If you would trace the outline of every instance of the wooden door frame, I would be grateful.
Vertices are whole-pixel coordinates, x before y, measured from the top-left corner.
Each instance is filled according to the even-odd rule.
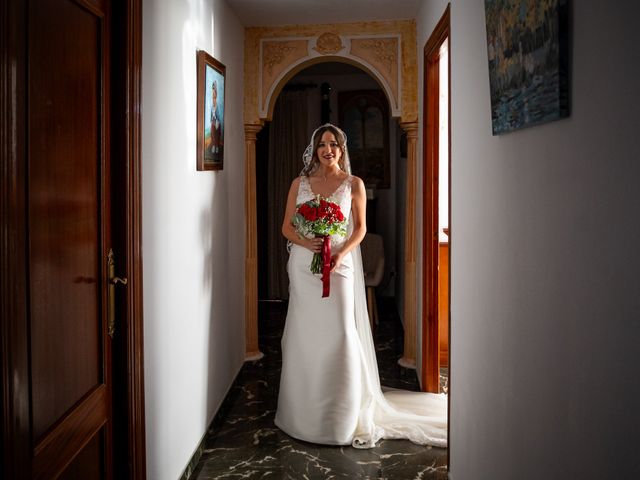
[[[440,368],[439,347],[438,269],[439,255],[439,145],[438,122],[433,120],[439,118],[439,72],[430,65],[430,60],[438,55],[439,49],[445,39],[450,38],[450,7],[449,4],[424,47],[423,144],[423,229],[423,251],[422,264],[423,268],[422,299],[422,384],[425,391],[437,393],[440,389],[439,372]],[[449,83],[448,107],[450,112],[450,84],[450,52],[448,57]],[[449,153],[451,150],[451,121],[449,116]],[[450,184],[451,159],[449,154],[449,182]],[[451,211],[449,207],[449,223],[451,219]]]
[[[27,196],[26,145],[26,102],[27,60],[26,55],[27,3],[22,0],[4,0],[0,6],[0,337],[2,394],[0,398],[1,417],[0,448],[2,452],[2,478],[31,479],[31,424],[29,404],[30,398],[29,372],[28,292],[26,200]],[[111,156],[120,155],[122,168],[118,174],[126,187],[118,193],[118,205],[123,209],[124,235],[122,239],[124,263],[129,281],[126,298],[123,304],[125,322],[122,341],[113,353],[120,358],[122,385],[119,396],[114,399],[114,409],[119,409],[123,419],[118,440],[127,444],[113,461],[127,463],[123,469],[128,479],[145,479],[146,473],[143,354],[141,199],[141,155],[140,132],[142,25],[142,0],[126,0],[114,12],[114,19],[125,33],[111,49],[112,88],[120,94],[113,95],[111,133],[114,143]]]

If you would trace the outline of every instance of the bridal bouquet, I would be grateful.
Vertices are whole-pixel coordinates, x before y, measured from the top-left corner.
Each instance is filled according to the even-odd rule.
[[[314,199],[306,202],[297,206],[296,212],[292,220],[293,225],[300,234],[304,236],[308,236],[312,234],[318,237],[323,237],[324,240],[322,253],[314,253],[310,267],[310,271],[315,274],[322,273],[323,287],[323,297],[328,296],[329,292],[329,273],[331,253],[330,252],[330,235],[337,235],[345,236],[347,232],[347,221],[338,205],[318,196]]]

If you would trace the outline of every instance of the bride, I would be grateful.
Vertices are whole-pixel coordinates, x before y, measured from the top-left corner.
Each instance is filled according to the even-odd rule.
[[[359,245],[366,233],[365,217],[366,201],[365,187],[361,179],[351,174],[345,133],[334,125],[326,124],[316,129],[303,156],[304,167],[299,177],[293,180],[288,196],[282,231],[290,244],[290,255],[287,267],[290,281],[290,297],[282,344],[283,359],[277,410],[275,420],[277,426],[292,437],[319,444],[352,445],[357,448],[373,448],[380,439],[408,439],[418,444],[447,447],[447,401],[445,395],[397,390],[381,390],[373,342],[367,313],[364,280]],[[347,234],[330,236],[331,258],[327,282],[309,269],[315,252],[321,254],[324,239],[301,235],[292,222],[299,206],[320,197],[338,205],[345,218],[349,219]],[[323,297],[323,286],[329,289],[328,296]]]

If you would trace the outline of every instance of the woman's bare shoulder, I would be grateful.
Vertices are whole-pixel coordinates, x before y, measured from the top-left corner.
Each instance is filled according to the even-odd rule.
[[[354,175],[351,175],[351,183],[352,189],[356,189],[364,191],[365,190],[365,186],[363,181],[361,178]]]

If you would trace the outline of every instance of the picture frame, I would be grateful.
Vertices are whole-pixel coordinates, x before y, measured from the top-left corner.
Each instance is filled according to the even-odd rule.
[[[536,2],[525,0],[485,0],[485,12],[491,103],[492,133],[498,135],[527,127],[569,117],[569,95],[568,0],[547,0]]]
[[[390,189],[389,111],[387,98],[382,90],[357,90],[339,92],[338,99],[340,125],[348,138],[350,162],[353,173],[361,178],[367,187],[379,189]]]
[[[225,122],[224,117],[225,107],[226,67],[220,62],[203,50],[197,50],[197,149],[197,171],[222,170],[224,162],[224,140]]]

